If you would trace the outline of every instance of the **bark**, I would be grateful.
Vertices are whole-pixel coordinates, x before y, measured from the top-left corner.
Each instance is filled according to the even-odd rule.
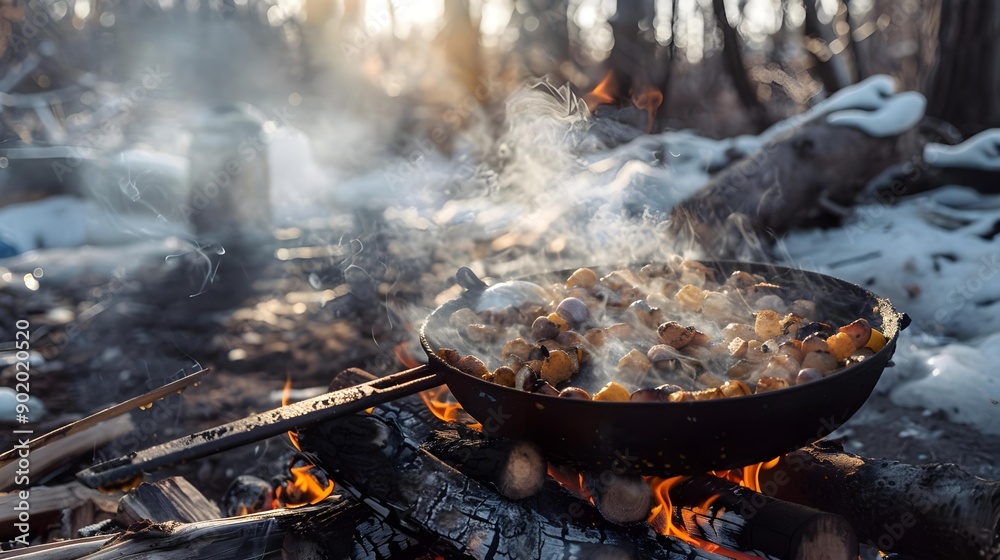
[[[886,551],[892,551],[920,558],[1000,558],[1000,481],[988,481],[969,474],[954,464],[909,465],[891,461],[864,458],[844,452],[837,444],[822,442],[789,454],[773,469],[761,473],[760,484],[765,493],[781,499],[815,507],[843,516],[851,523],[861,541]]]
[[[992,0],[942,0],[941,5],[936,62],[929,75],[925,88],[928,99],[927,114],[943,119],[957,126],[965,135],[970,136],[987,128],[1000,127],[1000,55],[1000,4]]]
[[[865,56],[864,49],[858,40],[854,39],[854,32],[859,26],[852,16],[852,4],[856,4],[857,0],[843,0],[843,4],[845,9],[845,20],[848,22],[849,28],[847,35],[848,44],[852,54],[856,75],[856,81],[862,81],[871,75],[868,61]]]
[[[888,166],[914,158],[921,146],[917,131],[911,130],[898,137],[874,138],[856,129],[831,125],[821,120],[810,122],[779,137],[762,147],[759,151],[728,167],[672,211],[669,230],[681,241],[700,246],[712,258],[750,257],[762,258],[771,239],[799,225],[833,225],[841,217],[867,183]]]

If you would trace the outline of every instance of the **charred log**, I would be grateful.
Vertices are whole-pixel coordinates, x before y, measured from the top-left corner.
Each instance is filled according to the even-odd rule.
[[[546,476],[546,460],[537,445],[529,442],[502,438],[486,438],[479,432],[467,430],[437,430],[432,435],[431,439],[421,447],[428,452],[473,479],[490,484],[506,497],[515,500],[526,498],[538,492],[544,484]]]
[[[839,445],[827,441],[787,454],[775,468],[761,473],[761,489],[777,498],[824,509],[842,516],[850,522],[861,541],[886,551],[893,551],[921,558],[1000,558],[1000,481],[988,481],[969,474],[954,464],[910,465],[878,459],[867,459],[844,452]]]
[[[706,475],[688,479],[671,488],[670,495],[674,507],[673,516],[675,525],[682,526],[690,535],[736,550],[751,550],[766,553],[769,557],[811,560],[857,559],[859,552],[858,541],[852,528],[844,518],[808,507],[775,499],[716,477]]]
[[[584,486],[590,493],[596,506],[604,518],[614,523],[621,524],[645,522],[648,518],[655,501],[652,490],[647,482],[640,475],[619,474],[608,470],[601,473],[589,473],[584,475]]]

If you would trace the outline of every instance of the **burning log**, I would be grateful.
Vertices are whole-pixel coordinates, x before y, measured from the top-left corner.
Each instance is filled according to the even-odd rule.
[[[493,485],[502,495],[513,500],[518,500],[534,495],[542,488],[546,477],[546,460],[537,446],[530,442],[499,438],[486,438],[480,432],[467,430],[437,430],[432,434],[431,439],[421,447],[428,452],[471,478]]]
[[[775,499],[717,477],[705,475],[682,480],[668,491],[673,505],[673,523],[683,527],[691,535],[736,550],[760,551],[770,557],[809,560],[857,559],[859,552],[858,540],[852,528],[844,518],[816,510],[812,508]]]
[[[568,557],[593,557],[607,555],[615,557],[681,559],[721,559],[718,555],[696,549],[682,542],[653,533],[649,528],[627,530],[604,521],[589,505],[552,486],[545,488],[533,497],[517,502],[509,501],[443,463],[418,446],[414,438],[430,432],[429,413],[418,399],[408,398],[379,406],[369,415],[358,415],[324,423],[300,434],[300,446],[317,457],[317,462],[331,473],[342,486],[358,494],[402,528],[430,541],[433,549],[479,558]]]
[[[885,551],[899,552],[921,558],[1000,558],[1000,481],[988,481],[969,474],[954,464],[909,465],[891,461],[864,458],[844,452],[837,443],[822,442],[788,454],[772,469],[760,472],[761,489],[777,498],[824,509],[845,517],[854,528],[860,540]]]

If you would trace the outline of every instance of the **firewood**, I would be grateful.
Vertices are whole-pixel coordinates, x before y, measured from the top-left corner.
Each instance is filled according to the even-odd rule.
[[[609,470],[598,473],[588,473],[584,475],[584,486],[590,493],[596,506],[604,518],[613,523],[622,524],[645,522],[648,518],[655,501],[653,493],[648,483],[639,475],[618,474]]]
[[[546,460],[537,445],[529,442],[504,438],[486,438],[479,432],[468,430],[436,430],[422,448],[467,476],[491,484],[503,495],[510,499],[517,500],[531,496],[540,490],[546,478]]]
[[[852,528],[844,518],[808,507],[778,500],[713,476],[701,475],[679,483],[668,492],[674,505],[673,520],[676,525],[684,527],[689,534],[734,550],[755,550],[777,558],[793,558],[799,560],[852,560],[858,558],[859,550],[858,541]]]
[[[843,516],[851,523],[861,541],[885,551],[898,552],[920,558],[1000,558],[1000,481],[988,481],[972,475],[953,464],[911,465],[879,459],[866,459],[846,452],[835,442],[821,442],[785,455],[774,469],[762,471],[760,477],[761,489],[777,498],[815,507]]]
[[[118,521],[125,526],[144,520],[160,523],[170,521],[188,523],[223,518],[222,512],[216,504],[210,501],[182,477],[176,476],[152,483],[143,483],[133,490],[129,491],[119,502],[119,510]]]
[[[300,434],[300,445],[315,455],[318,464],[327,469],[342,487],[365,500],[388,519],[394,518],[399,527],[411,531],[441,554],[460,554],[475,558],[558,558],[615,552],[625,558],[652,558],[719,559],[718,555],[694,549],[685,543],[655,533],[649,528],[627,530],[602,520],[591,506],[558,489],[548,488],[525,500],[511,502],[433,457],[400,431],[399,424],[383,413],[386,409],[398,407],[396,402],[379,406],[371,415],[358,415],[325,423]],[[393,416],[414,418],[397,408]]]
[[[352,556],[354,530],[369,514],[365,508],[350,499],[330,499],[319,504],[295,509],[272,510],[242,517],[186,523],[170,522],[154,524],[145,521],[134,524],[125,532],[113,538],[103,537],[80,539],[21,549],[16,552],[18,560],[72,560],[85,557],[89,560],[136,559],[154,558],[160,560],[199,558],[240,558],[279,559],[286,557],[285,545],[295,540],[294,550],[303,550],[302,541],[309,541],[335,558]],[[99,550],[94,550],[95,543],[106,541]]]
[[[47,513],[77,508],[89,501],[97,503],[101,509],[109,509],[113,512],[117,505],[118,495],[114,494],[107,494],[87,488],[78,482],[73,482],[56,486],[37,486],[30,489],[29,502],[32,516],[40,516]],[[0,495],[0,526],[9,526],[18,518],[18,511],[13,508],[21,501],[17,491]]]
[[[626,529],[605,521],[591,505],[570,494],[550,480],[538,494],[517,502],[509,501],[421,449],[418,443],[429,438],[437,421],[418,398],[410,397],[377,406],[371,414],[360,414],[324,423],[300,433],[300,444],[342,487],[360,497],[384,518],[412,533],[441,553],[461,554],[474,558],[605,558],[722,559],[716,554],[696,549],[681,541],[654,533],[648,526]],[[343,383],[357,382],[359,369],[339,375],[331,384],[331,390],[339,389]]]

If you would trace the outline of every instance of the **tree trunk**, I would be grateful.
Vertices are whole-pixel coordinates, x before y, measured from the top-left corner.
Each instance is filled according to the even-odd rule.
[[[988,128],[1000,127],[1000,4],[993,0],[942,0],[941,5],[936,62],[925,86],[928,99],[927,114],[943,119],[958,127],[967,137]]]
[[[749,112],[751,119],[761,131],[770,124],[766,108],[757,97],[756,90],[749,78],[744,63],[738,34],[735,28],[730,24],[725,5],[725,0],[713,0],[712,4],[716,22],[723,35],[723,60],[725,68],[731,79],[741,102]]]
[[[818,71],[827,94],[831,94],[849,85],[850,81],[845,63],[839,55],[832,52],[831,45],[835,39],[832,29],[819,21],[816,0],[804,0],[805,16],[805,31],[808,51],[817,61]]]

